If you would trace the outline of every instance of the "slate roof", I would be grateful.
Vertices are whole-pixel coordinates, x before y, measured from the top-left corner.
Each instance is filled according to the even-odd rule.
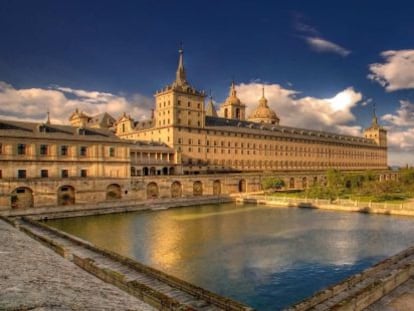
[[[283,126],[273,124],[259,123],[241,120],[229,119],[217,117],[206,116],[205,123],[207,130],[211,130],[233,132],[249,134],[262,135],[310,140],[314,140],[332,143],[332,142],[356,145],[377,146],[373,140],[362,137],[353,136],[314,130],[305,129]]]

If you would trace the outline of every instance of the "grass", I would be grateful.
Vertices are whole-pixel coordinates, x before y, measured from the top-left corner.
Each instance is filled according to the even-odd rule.
[[[401,203],[406,202],[412,197],[404,193],[391,193],[389,194],[384,194],[380,196],[368,195],[344,194],[339,197],[341,199],[349,199],[354,201],[367,202],[390,203]],[[307,197],[305,191],[278,191],[269,195],[276,197],[285,198],[303,198]]]

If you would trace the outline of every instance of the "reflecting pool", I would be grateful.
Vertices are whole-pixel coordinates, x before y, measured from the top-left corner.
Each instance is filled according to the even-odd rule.
[[[414,219],[409,218],[292,208],[276,208],[253,205],[238,206],[227,204],[179,208],[166,210],[84,217],[48,221],[48,224],[92,242],[97,245],[127,256],[190,282],[247,304],[259,310],[280,310],[300,300],[325,287],[364,269],[384,258],[400,251],[414,243]]]

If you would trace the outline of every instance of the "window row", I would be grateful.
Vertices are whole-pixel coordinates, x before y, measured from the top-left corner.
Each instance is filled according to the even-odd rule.
[[[16,155],[29,155],[29,153],[31,146],[23,143],[19,143],[16,147]],[[60,145],[58,150],[60,156],[69,156],[73,155],[73,148],[68,145]],[[41,144],[38,148],[38,154],[41,156],[51,156],[51,145],[45,144]],[[88,156],[90,147],[86,146],[78,146],[78,155],[84,157]],[[115,157],[116,153],[115,147],[111,147],[107,149],[107,156],[111,157]],[[0,143],[0,155],[4,153],[3,150],[4,146]]]
[[[27,170],[22,169],[18,169],[17,172],[17,178],[22,179],[30,178],[27,173]],[[32,178],[40,177],[41,178],[49,178],[49,170],[45,169],[41,169],[40,172],[39,176],[32,176]],[[76,176],[70,176],[69,171],[68,169],[61,169],[59,177],[61,178],[78,177]],[[79,176],[84,178],[88,177],[88,170],[86,169],[81,169],[79,173]],[[0,178],[2,178],[2,172],[0,169]]]

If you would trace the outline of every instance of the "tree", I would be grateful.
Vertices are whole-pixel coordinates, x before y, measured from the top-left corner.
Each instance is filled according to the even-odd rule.
[[[262,181],[262,185],[263,189],[267,190],[271,189],[274,190],[278,190],[284,187],[285,185],[285,184],[284,180],[278,177],[271,176],[269,177],[265,177]]]

